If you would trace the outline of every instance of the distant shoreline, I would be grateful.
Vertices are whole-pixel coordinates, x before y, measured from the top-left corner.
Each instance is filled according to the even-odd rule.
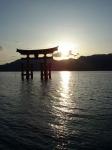
[[[55,71],[112,71],[112,54],[99,54],[101,55],[84,56],[82,56],[77,59],[59,60],[61,61],[53,60],[52,61],[52,70]],[[0,65],[0,71],[21,71],[21,59],[14,61],[13,62],[2,65]],[[36,61],[38,60],[32,59],[31,62],[33,65],[33,70],[36,71],[40,71],[40,66],[39,62]]]

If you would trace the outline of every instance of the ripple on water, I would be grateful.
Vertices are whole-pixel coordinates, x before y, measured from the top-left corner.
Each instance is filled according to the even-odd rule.
[[[111,81],[112,72],[53,72],[53,80],[46,82],[40,82],[40,77],[39,73],[34,72],[34,80],[27,82],[26,79],[23,83],[20,79],[20,74],[16,73],[15,74],[7,73],[9,74],[3,73],[0,74],[1,83],[0,88],[0,149],[4,150],[13,149],[22,150],[29,149],[68,149],[72,150],[77,149],[77,150],[84,149],[97,149],[102,150],[106,148],[111,150],[112,146],[111,142],[112,136],[112,126],[111,128],[112,120],[111,116],[112,112],[112,92],[112,79]]]

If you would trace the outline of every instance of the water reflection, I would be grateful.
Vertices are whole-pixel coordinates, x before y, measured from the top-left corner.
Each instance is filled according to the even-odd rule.
[[[61,85],[60,83],[61,87],[60,91],[61,89],[60,93],[61,91],[61,96],[65,98],[66,98],[67,95],[69,90],[69,84],[70,76],[70,72],[60,72],[61,82],[60,80]]]
[[[68,127],[68,123],[70,119],[69,114],[72,113],[73,109],[72,108],[72,95],[71,84],[70,86],[71,82],[71,72],[65,71],[61,72],[60,71],[60,76],[59,83],[57,89],[57,94],[58,92],[57,98],[58,96],[58,100],[55,101],[53,105],[55,117],[56,117],[55,122],[55,123],[50,126],[53,128],[53,129],[56,135],[58,140],[58,145],[57,143],[56,149],[65,149],[68,144],[68,140],[67,139],[69,132]]]
[[[64,72],[60,72],[56,75],[56,79],[46,82],[38,82],[38,86],[37,83],[32,81],[30,82],[24,82],[21,86],[20,92],[21,98],[21,106],[19,107],[21,111],[25,114],[28,114],[28,117],[25,116],[27,115],[23,115],[28,119],[22,119],[24,123],[25,124],[29,127],[30,126],[38,131],[39,136],[43,138],[43,134],[47,136],[47,140],[53,139],[53,143],[55,140],[55,143],[53,147],[55,147],[55,149],[67,149],[68,143],[69,142],[68,138],[71,133],[71,129],[70,126],[72,118],[70,114],[74,113],[75,102],[73,99],[73,85],[72,74],[71,72],[63,71]],[[37,139],[39,139],[37,135],[35,135]],[[28,99],[27,101],[25,100]]]
[[[61,107],[60,108],[61,111],[66,112],[70,111],[69,108],[69,106],[68,106],[70,103],[70,95],[71,97],[70,88],[70,72],[60,72],[60,89],[58,91],[60,95],[60,101],[59,102]]]

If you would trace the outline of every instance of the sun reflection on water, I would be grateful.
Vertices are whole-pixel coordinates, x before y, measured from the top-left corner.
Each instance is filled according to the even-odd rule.
[[[57,145],[56,148],[57,149],[64,149],[68,143],[67,139],[66,139],[69,133],[68,124],[68,123],[70,120],[71,119],[69,115],[70,115],[70,112],[71,114],[73,110],[72,107],[72,98],[71,81],[71,72],[67,71],[62,71],[61,73],[60,71],[59,78],[60,76],[59,81],[59,83],[57,87],[58,100],[57,98],[53,105],[54,112],[55,118],[55,124],[51,124],[51,126],[54,131],[56,135],[58,140],[59,140]]]
[[[60,90],[58,91],[60,95],[60,102],[59,102],[61,107],[60,108],[61,111],[66,112],[70,112],[71,110],[70,111],[71,105],[71,98],[72,94],[71,91],[72,93],[70,85],[70,79],[71,73],[68,71],[63,71],[65,72],[60,72],[60,79],[61,77],[60,86]]]
[[[69,84],[70,76],[70,72],[60,72],[61,81],[60,82],[60,91],[59,89],[60,97],[60,103],[62,111],[65,111],[65,107],[66,108],[69,101],[70,96],[69,95]]]
[[[66,71],[62,72],[60,72],[61,82],[61,87],[63,91],[62,93],[66,93],[66,95],[69,88],[69,84],[70,76],[70,72]]]

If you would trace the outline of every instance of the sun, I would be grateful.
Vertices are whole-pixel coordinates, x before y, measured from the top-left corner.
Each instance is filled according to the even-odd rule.
[[[63,42],[59,44],[58,51],[60,54],[61,59],[69,59],[70,57],[74,57],[73,56],[76,52],[78,50],[77,45],[69,42]]]

